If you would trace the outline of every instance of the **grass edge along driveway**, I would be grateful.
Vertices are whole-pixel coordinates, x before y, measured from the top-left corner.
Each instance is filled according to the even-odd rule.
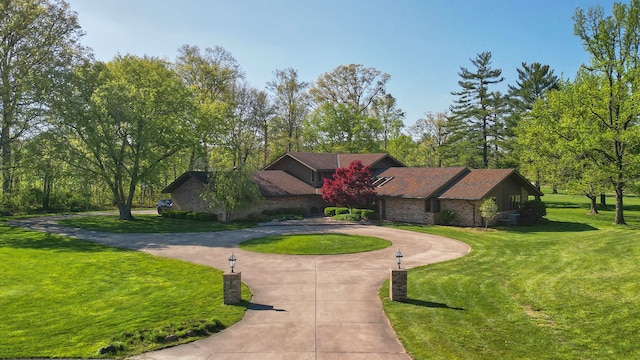
[[[179,342],[191,341],[204,336],[204,330],[215,331],[239,321],[244,314],[247,306],[223,306],[222,271],[182,261],[162,258],[139,252],[114,248],[90,242],[0,225],[0,332],[3,338],[0,342],[0,358],[65,357],[96,358],[100,348],[110,345],[123,349],[117,356],[124,356],[169,346],[164,340],[170,333],[180,336]],[[243,299],[250,299],[249,290],[243,286]],[[151,342],[142,343],[141,338]]]
[[[391,241],[375,237],[369,236],[342,234],[317,233],[313,234],[278,235],[256,238],[244,241],[239,244],[239,247],[244,250],[264,253],[298,255],[330,255],[358,253],[378,250],[386,248],[392,245]]]
[[[548,209],[549,223],[537,226],[483,230],[446,227],[398,226],[404,229],[441,235],[463,241],[472,247],[472,253],[459,259],[412,269],[408,273],[408,299],[407,303],[389,302],[387,280],[379,292],[386,313],[406,350],[415,359],[463,358],[468,359],[561,359],[590,358],[640,359],[640,344],[637,340],[640,327],[640,251],[639,241],[640,203],[637,198],[628,199],[627,219],[631,226],[612,226],[613,209],[603,211],[597,216],[587,216],[588,208],[576,205],[583,201],[581,197],[557,196],[558,201],[572,206]],[[549,196],[551,206],[556,198]]]

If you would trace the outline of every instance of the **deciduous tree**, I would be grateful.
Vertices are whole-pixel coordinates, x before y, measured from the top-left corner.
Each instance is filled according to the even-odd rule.
[[[611,15],[605,16],[603,8],[599,6],[592,7],[587,10],[577,9],[574,16],[574,32],[581,40],[591,59],[589,64],[582,67],[593,80],[593,88],[582,101],[582,105],[589,110],[588,116],[582,119],[583,128],[591,132],[593,141],[588,142],[591,148],[587,153],[588,157],[607,173],[616,194],[616,203],[615,224],[625,224],[623,201],[625,186],[638,174],[640,159],[640,108],[637,104],[640,100],[640,83],[638,70],[640,66],[640,0],[631,0],[628,4],[614,3]]]
[[[66,158],[69,163],[102,179],[109,187],[118,206],[121,220],[132,220],[131,209],[136,186],[154,173],[158,166],[180,150],[189,146],[195,137],[194,133],[191,94],[174,71],[169,68],[169,64],[159,59],[127,55],[117,57],[109,63],[88,64],[77,70],[75,78],[68,83],[68,90],[55,104],[57,116],[53,125],[57,126],[59,139],[65,143]]]
[[[8,196],[11,191],[12,180],[11,175],[14,164],[12,157],[12,143],[28,132],[35,132],[34,126],[43,121],[43,117],[48,108],[48,96],[53,88],[57,87],[61,78],[61,74],[68,71],[84,51],[79,42],[82,32],[75,13],[70,10],[68,4],[63,1],[49,0],[0,0],[0,138],[2,185],[3,194]]]
[[[201,169],[205,171],[209,169],[211,148],[222,143],[225,136],[230,130],[228,121],[233,115],[235,100],[233,96],[237,94],[236,89],[238,82],[244,78],[244,74],[236,60],[230,53],[223,48],[218,46],[201,51],[198,46],[183,45],[178,51],[178,55],[174,66],[183,81],[193,93],[197,106],[195,114],[196,133],[199,141],[191,148],[189,170]]]
[[[372,183],[372,174],[370,168],[364,165],[358,160],[354,160],[345,168],[337,168],[331,178],[325,178],[322,188],[322,197],[327,203],[340,205],[349,207],[351,213],[355,206],[363,203],[368,199],[376,198],[376,193]]]
[[[416,123],[409,128],[409,132],[416,138],[424,152],[424,162],[420,164],[421,166],[436,167],[442,167],[445,155],[444,148],[450,135],[448,123],[449,119],[447,113],[443,112],[437,113],[427,112],[424,117],[417,120]]]
[[[371,111],[371,117],[380,121],[381,125],[382,133],[380,134],[382,138],[382,149],[388,152],[388,145],[390,140],[394,140],[401,135],[401,130],[404,126],[403,120],[405,117],[405,112],[398,108],[396,98],[389,94],[385,94],[384,96],[374,99]]]
[[[246,167],[239,167],[227,170],[214,170],[209,177],[208,187],[201,195],[203,199],[211,204],[212,208],[222,208],[225,214],[225,221],[231,221],[233,212],[239,210],[251,208],[260,202],[263,198],[257,185],[252,182],[252,173]]]
[[[331,72],[323,74],[309,90],[314,99],[315,109],[309,121],[305,122],[305,142],[312,148],[321,148],[325,151],[367,152],[376,151],[379,147],[376,140],[378,134],[383,132],[384,127],[380,119],[374,117],[371,110],[375,101],[382,98],[386,93],[386,84],[390,77],[376,69],[359,65],[352,64],[347,66],[339,66]]]
[[[308,92],[309,83],[302,81],[298,78],[297,70],[288,67],[287,69],[275,70],[273,80],[267,83],[267,87],[273,95],[276,114],[274,121],[274,140],[283,145],[279,145],[283,152],[298,151],[301,147],[301,141],[303,121],[309,110],[311,98]]]

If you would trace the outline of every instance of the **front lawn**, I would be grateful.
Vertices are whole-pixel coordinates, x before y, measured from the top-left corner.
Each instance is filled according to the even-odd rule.
[[[180,342],[189,341],[232,324],[240,320],[245,312],[245,306],[223,306],[222,272],[212,268],[153,256],[139,252],[113,248],[94,243],[0,225],[0,335],[0,358],[97,357],[100,348],[110,345],[123,349],[118,356],[145,351],[170,345],[163,340],[167,335],[174,334],[180,337]],[[243,298],[249,300],[250,293],[244,287]],[[188,330],[195,330],[195,337],[187,337]]]
[[[239,244],[240,248],[245,250],[266,253],[297,255],[322,255],[345,254],[372,251],[386,248],[392,245],[390,241],[374,237],[357,235],[335,234],[303,234],[299,235],[281,235],[258,238],[245,241]]]
[[[229,223],[180,219],[163,218],[159,215],[154,214],[150,215],[135,215],[135,220],[127,221],[119,220],[118,215],[81,216],[77,217],[73,217],[59,221],[61,225],[80,228],[93,231],[117,233],[176,233],[199,232],[210,232],[241,229],[254,226],[255,224],[247,222],[235,222]]]
[[[640,359],[640,344],[637,340],[640,333],[640,231],[640,201],[636,198],[625,198],[627,208],[625,215],[629,226],[614,226],[612,207],[595,216],[589,216],[587,198],[567,195],[553,195],[544,197],[549,204],[548,223],[533,227],[521,227],[484,230],[436,226],[398,226],[404,229],[435,234],[461,240],[473,247],[471,253],[459,259],[412,269],[408,273],[409,287],[407,303],[390,302],[388,298],[388,281],[380,290],[383,306],[406,350],[415,359]]]

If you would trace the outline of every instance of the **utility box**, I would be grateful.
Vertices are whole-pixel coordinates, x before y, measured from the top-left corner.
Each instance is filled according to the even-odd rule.
[[[519,220],[520,214],[516,213],[510,213],[509,215],[508,213],[509,226],[515,226],[519,224]]]

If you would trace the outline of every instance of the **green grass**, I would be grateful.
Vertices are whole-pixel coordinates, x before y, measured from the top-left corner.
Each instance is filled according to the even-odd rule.
[[[300,235],[282,235],[265,237],[248,240],[238,244],[244,250],[267,253],[298,255],[320,255],[345,254],[372,251],[382,249],[392,245],[390,241],[374,237],[366,236],[339,234],[304,234]]]
[[[80,228],[94,231],[116,233],[177,233],[200,232],[208,232],[243,229],[254,226],[254,224],[247,222],[237,222],[227,223],[192,220],[164,218],[158,215],[135,215],[135,220],[129,221],[122,221],[116,216],[91,216],[75,217],[58,221],[61,225]]]
[[[635,359],[640,358],[640,274],[638,267],[640,260],[640,201],[632,197],[626,198],[626,219],[630,226],[613,226],[613,199],[608,199],[610,208],[595,216],[588,216],[588,202],[585,196],[553,195],[543,198],[549,204],[548,223],[532,227],[521,227],[484,230],[436,226],[431,227],[398,226],[405,229],[441,235],[463,241],[472,247],[472,252],[463,258],[413,269],[408,272],[409,290],[407,303],[390,302],[388,298],[388,282],[381,288],[380,295],[385,310],[405,348],[414,359]]]
[[[0,358],[55,357],[97,357],[97,351],[102,347],[112,344],[129,347],[120,356],[166,346],[161,343],[140,343],[136,338],[154,339],[172,333],[184,336],[188,329],[217,328],[231,325],[242,318],[247,306],[223,306],[222,272],[212,268],[63,237],[0,226],[0,335]],[[244,287],[243,298],[248,300],[250,293]],[[181,342],[193,340],[181,338]]]

